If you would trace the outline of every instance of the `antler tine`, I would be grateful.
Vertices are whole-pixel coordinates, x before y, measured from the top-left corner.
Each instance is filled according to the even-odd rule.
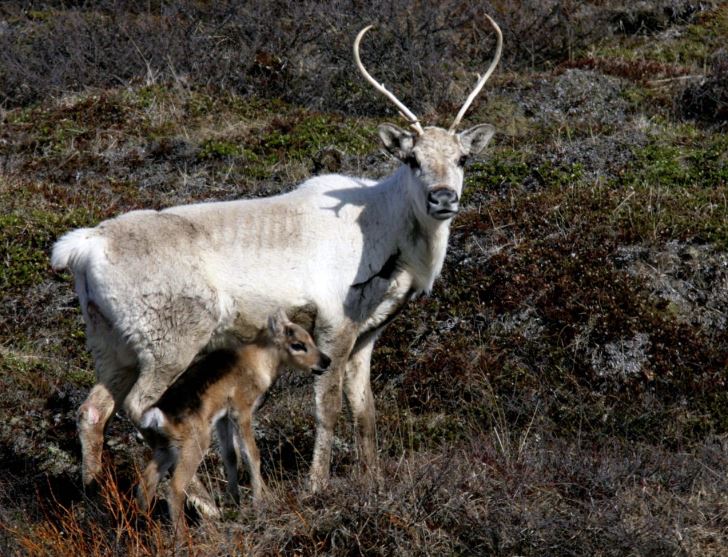
[[[361,40],[366,32],[374,26],[370,24],[359,32],[355,40],[353,50],[356,63],[359,70],[365,78],[368,81],[379,91],[392,101],[398,109],[401,115],[405,117],[410,122],[410,126],[419,134],[425,133],[417,118],[402,102],[397,99],[395,95],[386,89],[384,85],[375,80],[364,67],[361,61],[359,53],[359,47]]]
[[[489,15],[485,14],[485,16],[493,26],[497,34],[497,42],[496,53],[493,60],[485,74],[480,78],[474,89],[470,94],[461,108],[449,130],[452,134],[459,124],[463,117],[475,98],[480,92],[485,83],[489,78],[495,69],[501,57],[503,40],[502,34],[501,30],[497,24]]]

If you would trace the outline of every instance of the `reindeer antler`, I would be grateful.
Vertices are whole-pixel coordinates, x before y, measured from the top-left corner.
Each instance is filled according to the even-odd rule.
[[[479,93],[484,85],[495,69],[501,57],[503,40],[502,33],[499,27],[493,19],[486,14],[485,16],[493,26],[497,34],[497,40],[496,53],[493,60],[485,74],[480,78],[475,87],[466,100],[449,129],[452,134],[459,124],[463,117],[475,98]]]
[[[419,134],[425,133],[417,118],[402,102],[397,99],[395,95],[386,89],[384,85],[375,80],[364,67],[361,61],[359,53],[359,47],[361,40],[366,32],[374,26],[369,25],[359,32],[355,40],[353,49],[354,53],[354,57],[358,68],[367,81],[368,81],[379,91],[394,103],[403,117],[409,121],[411,127]]]

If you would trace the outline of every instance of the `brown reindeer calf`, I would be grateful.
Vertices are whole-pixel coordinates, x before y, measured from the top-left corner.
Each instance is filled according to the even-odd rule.
[[[236,351],[220,350],[210,353],[186,371],[143,416],[141,423],[142,431],[154,450],[153,458],[146,467],[137,496],[142,509],[148,508],[149,497],[153,497],[160,479],[173,468],[168,497],[170,514],[174,524],[182,518],[186,491],[210,445],[213,425],[216,427],[222,450],[228,483],[228,492],[235,501],[239,500],[237,474],[237,453],[234,442],[235,430],[232,419],[237,419],[243,448],[249,466],[254,499],[259,499],[266,488],[260,472],[260,459],[252,428],[252,415],[260,399],[274,381],[282,367],[289,366],[319,374],[326,370],[330,363],[330,358],[319,350],[312,338],[303,328],[291,322],[283,311],[279,311],[268,319],[268,328],[261,331],[253,342],[244,345]]]

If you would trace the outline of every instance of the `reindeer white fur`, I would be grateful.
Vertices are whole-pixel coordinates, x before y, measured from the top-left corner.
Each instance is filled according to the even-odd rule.
[[[281,306],[292,319],[312,329],[319,347],[332,358],[331,369],[315,381],[317,429],[311,473],[312,489],[320,488],[328,478],[334,427],[342,406],[342,390],[346,393],[356,425],[357,443],[363,465],[373,467],[376,459],[374,405],[369,379],[371,350],[380,331],[414,295],[429,291],[441,270],[446,253],[451,219],[459,209],[465,158],[483,150],[495,131],[491,125],[479,125],[456,135],[454,129],[475,95],[471,95],[450,130],[422,126],[399,100],[396,105],[411,122],[414,134],[385,123],[378,130],[385,147],[405,164],[392,175],[378,182],[336,174],[312,178],[290,193],[269,198],[179,206],[160,211],[135,211],[103,222],[96,227],[70,231],[55,244],[51,259],[54,269],[71,269],[86,325],[88,345],[95,359],[97,382],[79,411],[79,430],[82,444],[84,483],[91,483],[100,473],[104,425],[116,409],[123,406],[137,424],[144,413],[201,352],[254,338],[272,311]],[[496,24],[490,20],[498,34],[497,55],[475,89],[477,93],[498,62],[503,38]],[[364,76],[391,99],[392,95],[370,77],[359,60],[358,49],[365,28],[355,40],[355,59]]]

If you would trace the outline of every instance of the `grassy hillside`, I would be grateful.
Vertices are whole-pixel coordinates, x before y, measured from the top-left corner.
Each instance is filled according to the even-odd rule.
[[[133,482],[148,455],[125,416],[113,418],[107,436],[108,482],[95,494],[82,493],[75,416],[94,379],[82,321],[69,274],[51,272],[47,256],[59,234],[133,209],[269,195],[288,190],[313,173],[339,172],[380,178],[397,166],[377,144],[376,125],[398,117],[357,74],[348,53],[354,34],[377,14],[382,22],[362,48],[366,64],[428,123],[447,125],[490,56],[494,41],[482,19],[483,2],[445,2],[429,10],[417,3],[329,3],[325,21],[314,2],[149,2],[139,9],[116,2],[6,2],[0,11],[0,554],[62,555],[239,554],[721,555],[728,546],[728,59],[728,8],[719,2],[489,2],[485,7],[504,27],[505,59],[467,116],[465,126],[488,121],[499,129],[486,154],[468,164],[462,212],[455,218],[446,266],[431,296],[417,300],[386,330],[373,357],[381,478],[369,485],[357,478],[351,426],[344,415],[336,435],[330,490],[313,497],[304,486],[314,440],[312,381],[291,372],[281,378],[257,416],[256,434],[274,497],[256,511],[247,496],[240,508],[226,507],[224,521],[197,523],[175,540],[160,519],[164,508],[140,514],[130,498]],[[205,461],[204,476],[218,494],[224,473],[213,453]]]

